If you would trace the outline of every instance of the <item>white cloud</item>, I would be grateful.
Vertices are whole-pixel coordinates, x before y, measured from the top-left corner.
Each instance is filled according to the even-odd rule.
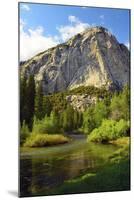
[[[56,38],[54,38],[50,36],[44,36],[44,31],[43,27],[38,27],[34,29],[30,29],[30,27],[26,32],[24,29],[26,25],[22,19],[20,22],[20,60],[26,60],[30,58],[38,53],[56,45],[57,45],[58,42],[57,42]]]
[[[78,18],[75,16],[70,15],[68,18],[69,21],[73,23],[79,23],[80,22]]]
[[[23,10],[29,11],[30,9],[30,7],[26,4],[22,4],[21,7],[22,11]]]
[[[57,27],[57,31],[58,30],[60,35],[59,36],[61,41],[65,42],[66,41],[70,38],[78,33],[82,32],[83,31],[87,28],[91,26],[87,23],[84,23],[80,21],[77,17],[71,15],[71,16],[68,17],[68,19],[71,23],[71,24],[63,26]]]
[[[57,35],[51,36],[45,35],[45,33],[43,27],[39,26],[34,29],[28,28],[26,23],[21,19],[20,20],[20,60],[22,60],[23,61],[28,59],[40,52],[57,45],[59,43],[65,42],[66,41],[73,36],[83,31],[90,26],[88,23],[84,23],[77,18],[76,16],[70,15],[68,18],[69,24],[64,26],[61,26],[56,28],[58,31]]]

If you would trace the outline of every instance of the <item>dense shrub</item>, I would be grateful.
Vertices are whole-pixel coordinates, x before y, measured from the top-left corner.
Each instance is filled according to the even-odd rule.
[[[114,140],[120,137],[125,136],[126,136],[129,128],[129,123],[126,121],[122,119],[118,122],[117,122],[114,120],[103,120],[102,125],[98,128],[94,129],[88,137],[88,141],[99,142],[103,143],[106,142],[111,141],[109,140]]]
[[[59,144],[63,144],[68,142],[69,140],[68,138],[62,135],[56,134],[52,135],[46,134],[33,134],[28,138],[27,139],[24,145],[26,147],[41,147],[54,145]]]

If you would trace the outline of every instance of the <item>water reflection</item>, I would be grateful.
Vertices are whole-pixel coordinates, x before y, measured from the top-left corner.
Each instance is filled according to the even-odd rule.
[[[57,186],[62,184],[66,180],[71,179],[87,172],[94,172],[97,168],[99,166],[103,163],[106,158],[115,148],[114,146],[88,144],[85,140],[82,140],[77,142],[77,141],[72,144],[64,145],[53,148],[52,147],[39,149],[36,152],[34,148],[31,156],[25,152],[21,157],[20,166],[20,192],[21,196],[31,196],[35,194],[47,193]]]

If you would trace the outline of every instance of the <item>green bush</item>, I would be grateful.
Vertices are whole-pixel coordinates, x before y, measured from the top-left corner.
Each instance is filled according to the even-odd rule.
[[[25,147],[41,147],[54,145],[67,143],[69,140],[68,138],[62,135],[56,134],[52,135],[46,134],[30,134],[32,135],[28,138],[27,139],[25,143],[24,144]]]
[[[103,120],[103,121],[100,127],[93,130],[88,137],[88,141],[98,142],[102,143],[107,142],[111,140],[114,140],[123,136],[126,136],[129,129],[129,123],[126,121],[122,119],[118,122],[117,122],[114,120]]]

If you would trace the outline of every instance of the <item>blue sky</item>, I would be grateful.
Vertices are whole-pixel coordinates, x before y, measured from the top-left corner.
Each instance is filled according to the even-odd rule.
[[[118,9],[98,8],[85,7],[65,6],[53,5],[41,4],[23,3],[19,3],[20,15],[20,59],[25,60],[31,57],[39,52],[54,46],[59,43],[67,41],[71,37],[79,32],[83,31],[87,27],[100,25],[108,28],[110,32],[115,35],[117,39],[120,43],[124,43],[125,45],[129,46],[129,10]]]

